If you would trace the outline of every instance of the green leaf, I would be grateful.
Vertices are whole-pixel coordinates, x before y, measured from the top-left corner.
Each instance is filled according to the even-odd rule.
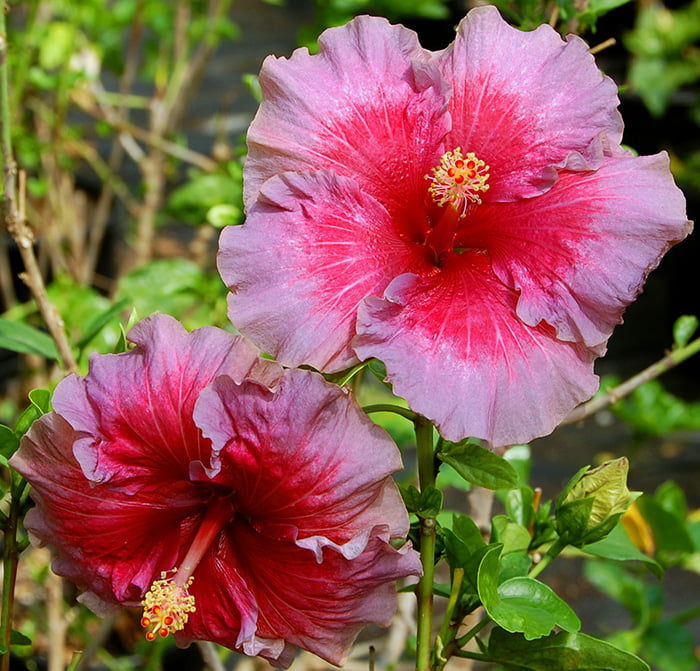
[[[683,315],[676,320],[673,327],[673,335],[675,347],[680,348],[684,347],[690,340],[698,328],[698,318],[693,315]]]
[[[637,500],[637,505],[643,517],[651,527],[656,549],[656,559],[664,566],[674,565],[682,561],[685,557],[693,552],[694,546],[686,528],[685,522],[663,508],[656,500],[651,497],[644,495]]]
[[[521,633],[529,640],[547,636],[556,625],[567,631],[579,631],[580,621],[572,609],[547,586],[537,580],[526,577],[513,577],[498,585],[498,577],[500,573],[500,560],[501,547],[495,545],[485,553],[478,570],[478,593],[484,607],[491,618],[502,628],[513,633]]]
[[[489,637],[488,654],[505,666],[532,671],[649,671],[649,666],[636,656],[620,650],[609,643],[581,633],[560,632],[537,640],[528,640],[519,634],[508,633],[502,629],[494,629]]]
[[[16,433],[9,427],[4,425],[0,425],[0,453],[5,459],[9,459],[19,447],[19,439]]]
[[[24,410],[17,420],[14,431],[16,435],[21,437],[27,432],[34,421],[51,410],[50,401],[51,395],[49,391],[44,389],[36,389],[29,392],[30,405]]]
[[[584,564],[584,574],[587,580],[604,594],[623,605],[629,612],[636,626],[643,630],[649,622],[659,617],[663,604],[663,593],[659,584],[655,581],[647,582],[637,577],[625,569],[623,565],[608,561],[596,560],[587,560]]]
[[[77,30],[75,26],[66,22],[55,21],[50,24],[46,35],[42,41],[39,53],[39,62],[42,68],[49,70],[63,66],[67,66],[70,57],[76,49]]]
[[[434,487],[428,487],[422,492],[412,485],[406,487],[400,486],[399,488],[406,507],[410,513],[414,513],[423,518],[436,518],[442,509],[443,497],[443,493]]]
[[[674,482],[669,480],[661,484],[656,490],[653,498],[663,509],[676,517],[680,521],[684,523],[688,515],[688,507],[684,491]]]
[[[529,547],[531,541],[531,537],[527,529],[521,525],[512,521],[507,517],[503,515],[497,515],[492,520],[492,531],[491,538],[492,542],[503,544],[503,554],[514,552],[525,552]]]
[[[452,529],[456,536],[461,539],[472,552],[476,551],[486,545],[480,530],[472,518],[466,515],[455,513],[453,517]]]
[[[229,175],[223,174],[203,173],[197,175],[189,182],[174,190],[167,203],[167,209],[169,213],[187,223],[197,225],[207,220],[207,213],[215,206],[223,204],[236,207],[241,217],[243,209],[242,196],[242,182]]]
[[[60,359],[55,343],[49,335],[35,328],[23,323],[0,318],[0,348],[22,353],[37,354],[48,359],[56,360]]]
[[[210,208],[206,215],[206,221],[216,228],[224,228],[225,226],[242,224],[243,218],[243,212],[240,207],[232,204],[217,204]]]
[[[451,569],[460,568],[465,570],[466,584],[471,585],[473,589],[471,593],[476,594],[477,580],[477,571],[483,554],[488,548],[476,524],[467,515],[454,514],[452,522],[452,529],[442,527],[441,532],[447,560]]]
[[[443,442],[437,456],[442,462],[450,465],[463,478],[472,484],[493,490],[500,489],[510,489],[518,486],[518,476],[516,471],[506,459],[468,440],[459,443]]]
[[[527,483],[529,480],[532,462],[531,457],[531,450],[529,444],[514,445],[507,449],[503,456],[514,468],[518,474],[520,483]]]
[[[618,523],[608,536],[602,540],[586,545],[582,548],[584,552],[605,559],[620,561],[639,561],[644,562],[652,573],[660,578],[663,574],[663,568],[656,561],[640,551],[637,547],[630,539],[621,523]]]
[[[118,316],[131,303],[127,298],[123,298],[112,305],[97,315],[87,325],[81,338],[77,344],[78,350],[83,350],[100,332],[110,321]]]
[[[499,575],[499,582],[502,583],[514,577],[523,577],[527,575],[532,565],[532,561],[529,555],[524,552],[512,552],[501,555],[501,569]]]
[[[18,631],[13,629],[11,632],[11,637],[10,641],[11,645],[23,645],[21,646],[31,645],[32,642],[30,638]]]
[[[535,517],[534,502],[534,491],[529,487],[520,487],[520,488],[509,490],[505,499],[506,510],[510,518],[525,528],[529,528],[533,522]]]
[[[693,636],[688,630],[672,620],[663,620],[647,630],[644,634],[642,651],[645,657],[657,668],[661,671],[697,671],[698,660],[695,653]]]
[[[28,397],[31,403],[41,415],[51,412],[51,393],[48,389],[38,388],[30,391]]]

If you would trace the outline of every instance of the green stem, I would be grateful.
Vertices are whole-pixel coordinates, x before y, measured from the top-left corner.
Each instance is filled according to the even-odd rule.
[[[696,618],[700,616],[700,605],[697,605],[679,613],[672,618],[673,621],[681,625],[691,621]]]
[[[26,482],[13,472],[11,472],[12,484],[12,496],[9,509],[7,524],[4,531],[3,566],[3,586],[0,621],[0,644],[6,652],[3,654],[0,666],[0,671],[9,671],[10,665],[10,651],[16,577],[20,551],[17,536],[21,506],[22,493],[26,486]]]
[[[83,651],[74,651],[72,655],[71,661],[65,671],[76,671],[80,662],[83,656]]]
[[[560,538],[558,538],[549,548],[540,561],[532,568],[528,574],[528,577],[535,578],[567,547],[568,543]]]
[[[414,412],[407,408],[387,403],[383,403],[381,404],[373,404],[363,407],[364,412],[368,414],[379,412],[391,412],[401,416],[415,423],[419,418]]]
[[[458,604],[464,575],[464,568],[455,568],[453,576],[450,594],[448,602],[436,644],[436,652],[435,671],[441,671],[451,656],[451,650],[459,622],[453,622],[454,613]]]
[[[465,634],[456,640],[455,644],[458,649],[462,648],[472,639],[487,625],[492,621],[490,616],[486,616],[470,630]]]
[[[423,572],[417,588],[417,634],[416,671],[431,671],[431,650],[433,607],[433,592],[436,542],[436,520],[432,518],[421,518],[420,556]],[[418,461],[419,481],[421,492],[435,485],[433,426],[427,419],[419,416],[414,420]]]

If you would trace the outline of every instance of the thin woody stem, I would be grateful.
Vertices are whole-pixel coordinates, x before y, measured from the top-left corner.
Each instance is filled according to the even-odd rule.
[[[603,394],[592,399],[576,408],[563,420],[562,424],[571,424],[582,420],[611,405],[632,392],[641,385],[663,374],[700,351],[700,338],[696,338],[685,346],[673,349],[665,357],[619,385]]]
[[[34,250],[34,238],[33,233],[26,220],[24,201],[24,181],[20,172],[20,188],[16,189],[18,173],[12,150],[11,134],[8,69],[7,64],[7,38],[5,12],[0,10],[0,145],[4,169],[3,192],[3,221],[9,233],[17,244],[26,271],[19,276],[28,286],[37,302],[39,309],[53,339],[65,368],[70,372],[77,372],[76,361],[67,339],[62,319],[49,299]],[[17,194],[20,199],[19,207],[16,201]]]

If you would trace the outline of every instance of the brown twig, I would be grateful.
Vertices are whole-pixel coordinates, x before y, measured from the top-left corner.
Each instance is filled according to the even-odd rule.
[[[0,137],[1,152],[4,166],[3,195],[3,221],[10,235],[17,244],[26,270],[20,276],[31,291],[38,304],[42,316],[56,345],[65,368],[70,372],[77,372],[77,365],[66,335],[62,318],[49,299],[34,251],[34,235],[26,219],[25,194],[25,182],[23,173],[19,173],[19,189],[17,188],[18,172],[12,149],[10,122],[9,91],[9,80],[7,70],[7,44],[4,12],[0,12],[0,122],[2,126]]]
[[[561,424],[565,425],[580,421],[611,405],[631,393],[641,385],[663,374],[700,351],[700,337],[683,346],[675,348],[660,360],[645,369],[624,382],[574,409],[564,420]]]

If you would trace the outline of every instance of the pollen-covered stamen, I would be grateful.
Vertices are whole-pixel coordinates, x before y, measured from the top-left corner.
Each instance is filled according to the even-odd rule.
[[[193,574],[202,558],[222,529],[234,516],[234,508],[230,498],[216,498],[209,503],[195,536],[179,568],[162,572],[159,579],[155,580],[145,595],[142,604],[144,611],[141,621],[142,626],[147,629],[146,640],[153,641],[159,636],[164,637],[183,629],[187,622],[190,614],[196,612],[195,597],[187,591],[194,581]]]
[[[146,640],[153,641],[159,636],[164,637],[183,629],[189,618],[190,613],[196,612],[195,597],[189,594],[188,589],[194,579],[191,575],[183,585],[178,584],[174,578],[178,571],[162,572],[159,580],[154,581],[142,602],[144,613],[140,624],[148,630],[146,634]]]
[[[472,152],[463,155],[460,146],[452,151],[446,152],[441,158],[440,165],[432,169],[432,174],[426,175],[426,179],[431,181],[428,191],[436,203],[441,206],[450,205],[459,213],[460,217],[465,217],[470,203],[480,204],[482,202],[479,194],[488,190],[489,167]]]

